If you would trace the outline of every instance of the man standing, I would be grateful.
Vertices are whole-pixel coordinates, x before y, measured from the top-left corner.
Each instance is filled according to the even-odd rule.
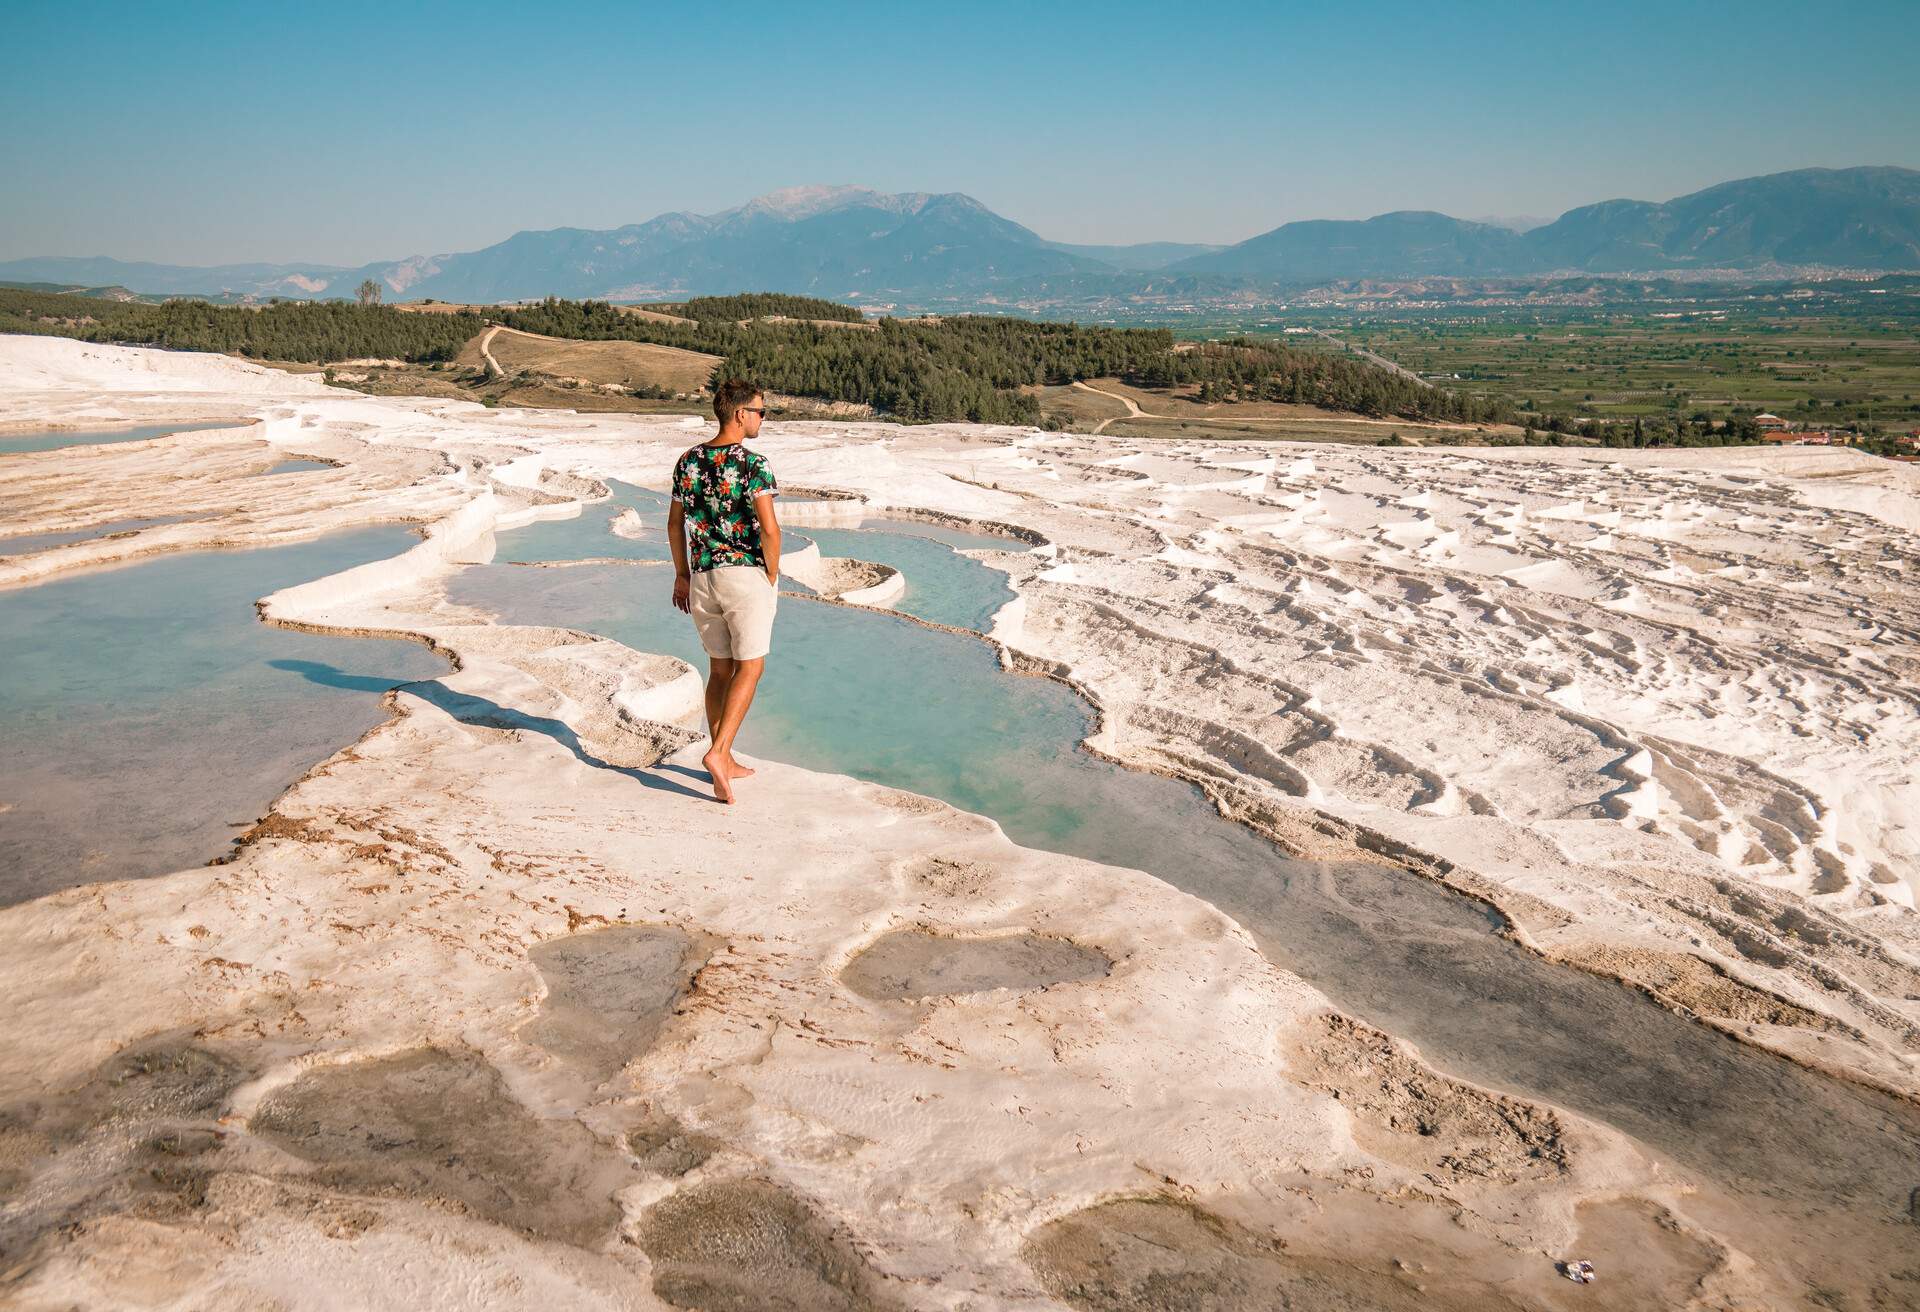
[[[732,781],[754,773],[734,760],[732,746],[753,698],[768,653],[776,605],[780,534],[774,510],[776,482],[763,456],[746,449],[745,440],[757,436],[767,410],[761,391],[746,380],[728,379],[716,386],[713,405],[720,426],[715,438],[684,453],[674,466],[668,532],[675,569],[672,604],[691,615],[711,665],[705,698],[711,745],[703,759],[719,801],[733,803]]]

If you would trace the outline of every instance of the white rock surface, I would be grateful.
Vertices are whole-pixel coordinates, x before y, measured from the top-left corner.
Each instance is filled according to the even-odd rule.
[[[19,1306],[345,1307],[402,1288],[409,1306],[657,1306],[656,1206],[741,1177],[774,1180],[858,1243],[875,1307],[1054,1307],[1023,1247],[1045,1224],[1112,1199],[1149,1194],[1260,1230],[1294,1219],[1300,1245],[1355,1273],[1412,1233],[1480,1272],[1525,1259],[1501,1288],[1547,1299],[1553,1255],[1577,1248],[1616,1270],[1577,1209],[1600,1198],[1639,1199],[1707,1259],[1688,1296],[1765,1301],[1753,1254],[1688,1217],[1688,1187],[1609,1130],[1433,1077],[1406,1051],[1334,1044],[1369,1093],[1344,1102],[1300,1054],[1327,1032],[1325,998],[1269,962],[1226,915],[1146,875],[1016,848],[990,821],[895,791],[764,762],[733,809],[708,801],[684,725],[699,717],[699,678],[679,662],[573,632],[492,625],[445,602],[441,585],[510,524],[574,511],[599,477],[655,486],[698,430],[675,420],[496,411],[441,400],[366,398],[225,359],[0,336],[0,402],[36,423],[253,416],[260,428],[0,460],[10,531],[31,532],[168,498],[202,519],[0,563],[0,588],[159,550],[276,541],[397,517],[431,525],[412,552],[265,599],[269,621],[354,633],[409,632],[457,653],[460,672],[393,698],[397,716],[291,789],[230,865],[71,891],[0,912],[0,975],[9,995],[0,1087],[29,1183],[0,1217],[34,1242],[12,1278]],[[1229,789],[1248,807],[1324,854],[1368,860],[1346,832],[1500,903],[1540,951],[1635,980],[1752,1040],[1885,1084],[1914,1089],[1920,824],[1913,469],[1837,452],[1443,451],[1151,443],[993,427],[788,424],[759,440],[783,481],[1038,532],[1042,551],[988,554],[1020,593],[994,630],[1021,658],[1072,676],[1103,708],[1102,750],[1124,762]],[[430,1048],[499,1072],[503,1102],[543,1133],[586,1128],[581,1169],[621,1174],[617,1213],[591,1243],[529,1237],[425,1201],[430,1186],[367,1192],[264,1132],[276,1104],[322,1071],[365,1071]],[[666,926],[708,946],[646,1047],[608,1050],[605,1082],[537,1040],[549,991],[533,949],[626,926]],[[209,1113],[142,1110],[60,1129],[123,1049],[158,1041],[221,1056],[239,1071],[208,1105],[227,1117],[202,1203],[177,1208],[114,1193],[146,1170],[142,1134],[196,1134]],[[856,996],[838,974],[862,948],[897,930],[1070,939],[1112,960],[1108,976],[905,1003]],[[1552,1131],[1548,1159],[1496,1137],[1491,1177],[1440,1165],[1460,1144],[1366,1122],[1367,1098],[1412,1082],[1439,1108]],[[632,1136],[668,1120],[706,1155],[679,1174],[650,1168]],[[341,468],[249,482],[244,476],[285,453],[325,455]],[[1673,963],[1708,962],[1736,984],[1712,995]],[[1789,999],[1771,1021],[1714,1002]]]

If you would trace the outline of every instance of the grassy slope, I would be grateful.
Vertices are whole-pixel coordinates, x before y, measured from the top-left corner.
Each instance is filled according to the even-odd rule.
[[[492,337],[491,354],[509,376],[525,371],[560,378],[574,378],[592,384],[617,384],[623,387],[658,386],[680,394],[703,391],[720,357],[671,347],[628,341],[584,341],[541,337],[504,328]],[[480,336],[465,347],[455,363],[470,370],[483,368],[479,348]]]
[[[1345,440],[1373,444],[1396,430],[1409,441],[1419,442],[1425,436],[1482,432],[1472,427],[1427,424],[1401,419],[1373,419],[1301,405],[1262,402],[1201,404],[1192,398],[1198,389],[1192,385],[1162,392],[1130,386],[1115,378],[1087,380],[1098,392],[1070,386],[1030,389],[1039,397],[1044,413],[1061,415],[1073,430],[1084,432],[1107,420],[1103,435],[1171,438]],[[1111,398],[1115,395],[1128,397],[1150,418],[1129,418],[1124,403]],[[1490,424],[1483,429],[1486,435],[1514,435],[1520,429]]]

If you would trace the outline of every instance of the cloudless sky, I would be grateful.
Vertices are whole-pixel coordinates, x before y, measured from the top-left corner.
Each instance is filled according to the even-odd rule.
[[[961,191],[1051,239],[1073,242],[1237,241],[1291,220],[1432,208],[1459,216],[1540,215],[1615,196],[1662,200],[1732,178],[1814,165],[1920,164],[1920,0],[1860,3],[1332,4],[813,3],[694,5],[587,3],[138,3],[0,0],[0,256],[101,255],[189,264],[312,261],[344,264],[480,248],[524,228],[621,226],[677,209],[712,213],[784,185],[849,182],[888,191]]]

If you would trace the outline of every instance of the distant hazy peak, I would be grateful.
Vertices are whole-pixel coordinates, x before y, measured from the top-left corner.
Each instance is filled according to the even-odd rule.
[[[1382,213],[1359,222],[1376,223],[1385,226],[1420,226],[1450,224],[1461,224],[1483,228],[1492,226],[1476,220],[1457,219],[1440,212],[1431,210],[1399,210]]]
[[[871,203],[880,201],[883,197],[870,189],[856,186],[815,184],[782,188],[751,199],[732,212],[738,214],[763,213],[789,219],[799,219],[864,202]]]
[[[1553,222],[1460,220],[1429,210],[1401,210],[1362,220],[1307,220],[1282,225],[1231,247],[1167,242],[1087,247],[1049,241],[962,193],[888,193],[860,186],[815,184],[782,188],[713,215],[674,211],[612,230],[569,228],[520,232],[478,251],[426,255],[362,266],[235,264],[206,269],[66,257],[0,262],[0,279],[95,287],[116,285],[155,295],[341,296],[371,277],[399,296],[470,303],[554,295],[578,298],[732,293],[744,288],[836,297],[979,296],[1000,307],[1007,289],[1041,298],[1072,296],[1100,305],[1134,294],[1150,271],[1153,281],[1215,278],[1252,286],[1336,279],[1634,274],[1691,269],[1830,268],[1920,270],[1920,171],[1881,167],[1806,169],[1732,181],[1661,203],[1618,198],[1569,211]]]
[[[887,193],[860,186],[812,184],[779,189],[751,199],[739,206],[704,217],[707,222],[720,223],[744,218],[759,217],[795,222],[850,208],[876,209],[905,219],[931,210],[991,214],[987,207],[973,197],[958,192],[938,193],[919,192]]]
[[[1555,220],[1550,216],[1520,215],[1483,215],[1469,217],[1467,221],[1499,228],[1504,228],[1517,233],[1522,233],[1547,225]]]
[[[875,208],[905,216],[917,213],[936,197],[928,192],[885,193],[861,186],[812,184],[779,189],[754,198],[736,208],[710,217],[717,218],[762,215],[795,221],[851,207]]]

